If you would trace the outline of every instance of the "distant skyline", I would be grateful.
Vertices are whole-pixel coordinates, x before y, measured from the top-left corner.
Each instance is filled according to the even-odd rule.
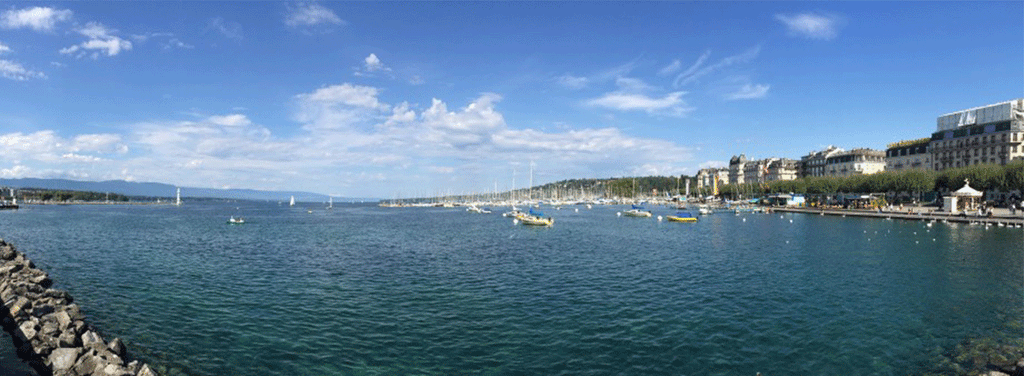
[[[732,155],[795,158],[827,146],[884,148],[887,143],[930,136],[941,114],[1024,97],[1024,2],[998,2],[260,2],[10,2],[0,7],[0,178],[62,178],[97,181],[118,179],[199,187],[306,191],[346,197],[402,197],[503,190],[527,187],[532,160],[536,185],[565,179],[694,174],[701,168],[725,165]]]

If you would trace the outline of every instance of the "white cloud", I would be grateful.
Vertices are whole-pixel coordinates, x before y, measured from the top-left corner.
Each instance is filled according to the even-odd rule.
[[[127,151],[127,147],[123,145],[121,136],[116,134],[84,134],[75,137],[70,143],[70,147],[68,150],[75,152],[88,152],[117,153],[123,153]]]
[[[650,86],[640,79],[624,77],[620,77],[616,79],[616,84],[622,92],[627,92],[636,93],[648,91],[654,89],[654,87]]]
[[[132,50],[132,43],[113,34],[117,32],[99,23],[91,22],[84,27],[78,30],[78,33],[89,38],[89,40],[77,45],[67,47],[59,50],[60,53],[68,55],[75,54],[78,59],[89,54],[89,50],[94,50],[91,56],[94,60],[99,57],[101,52],[105,52],[106,56],[116,56],[122,51]]]
[[[38,31],[43,31],[50,32],[54,30],[57,23],[71,19],[72,11],[66,9],[62,10],[46,7],[33,7],[17,10],[9,10],[0,15],[0,26],[7,29],[28,28]]]
[[[644,111],[653,114],[665,114],[675,116],[684,116],[692,110],[681,98],[686,93],[681,91],[669,93],[661,98],[655,98],[642,94],[617,91],[608,93],[601,97],[589,100],[585,102],[588,105],[623,111]]]
[[[762,46],[758,45],[747,50],[742,53],[724,58],[714,65],[707,66],[703,66],[704,61],[710,56],[710,51],[707,51],[699,57],[697,61],[692,66],[682,73],[678,75],[674,81],[674,86],[677,87],[690,83],[704,76],[729,66],[747,62],[757,57]]]
[[[11,52],[12,50],[7,46],[0,42],[0,54],[5,53]]]
[[[666,76],[674,73],[681,68],[681,61],[677,59],[668,65],[659,70],[658,75],[662,76]]]
[[[207,187],[233,186],[260,189],[294,189],[371,196],[399,190],[420,189],[426,196],[443,187],[461,190],[488,188],[498,179],[503,190],[511,172],[510,163],[520,162],[532,155],[543,155],[544,162],[538,165],[537,181],[550,177],[611,176],[646,173],[672,174],[683,171],[682,165],[693,158],[692,150],[669,141],[634,137],[616,128],[575,128],[567,123],[555,131],[511,127],[500,110],[501,95],[486,92],[462,104],[453,105],[436,98],[423,107],[405,101],[391,104],[380,101],[380,88],[341,83],[294,95],[295,116],[301,126],[285,134],[276,134],[241,113],[208,115],[189,120],[150,121],[124,125],[124,134],[85,134],[65,138],[52,131],[0,134],[0,161],[7,161],[0,174],[13,177],[41,177],[78,176],[96,180],[128,179]]]
[[[839,17],[810,13],[802,13],[794,15],[777,14],[775,18],[784,24],[788,28],[789,35],[811,39],[824,40],[832,40],[838,35],[839,21]]]
[[[102,162],[107,160],[102,158],[89,155],[85,155],[72,153],[67,153],[62,155],[62,159],[69,162],[76,163],[89,163]]]
[[[718,161],[710,160],[699,164],[698,168],[702,169],[709,168],[719,168],[728,166],[728,163],[724,161]]]
[[[589,79],[585,77],[578,77],[568,74],[561,76],[556,78],[556,82],[561,85],[567,88],[572,89],[581,89],[587,86]]]
[[[746,84],[734,92],[726,95],[726,99],[730,100],[753,99],[757,99],[765,97],[771,85],[763,84]]]
[[[232,114],[230,115],[216,116],[211,116],[206,120],[209,122],[216,125],[237,127],[238,126],[245,126],[253,124],[245,115],[241,114]]]
[[[34,71],[27,69],[19,63],[9,60],[0,59],[0,76],[9,79],[19,81],[24,81],[36,78],[46,78],[45,73]]]
[[[230,39],[239,40],[243,39],[242,28],[239,23],[231,21],[226,21],[221,17],[216,17],[209,20],[208,23],[207,30],[213,30]]]
[[[344,25],[346,22],[342,20],[331,10],[318,4],[308,3],[306,4],[300,4],[290,9],[284,20],[285,24],[291,27],[312,26],[323,24]]]
[[[385,67],[378,57],[373,53],[372,53],[364,59],[365,63],[365,71],[372,72],[384,70],[391,70]]]

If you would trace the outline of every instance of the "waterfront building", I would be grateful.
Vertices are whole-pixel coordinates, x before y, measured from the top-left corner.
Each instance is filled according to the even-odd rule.
[[[1010,101],[964,110],[937,117],[937,130],[930,139],[929,148],[933,169],[937,171],[986,163],[1004,165],[1010,161],[1024,159],[1024,99],[1015,99]]]
[[[729,175],[728,184],[743,184],[745,181],[744,177],[745,167],[747,160],[744,154],[740,154],[739,156],[734,156],[730,159],[729,168]]]
[[[696,176],[698,188],[713,188],[715,185],[715,179],[718,179],[718,185],[726,184],[728,182],[729,174],[729,170],[726,168],[706,168],[698,171]]]
[[[827,158],[843,152],[846,150],[830,145],[826,149],[818,151],[813,151],[802,157],[798,165],[798,175],[800,178],[809,177],[817,177],[826,176],[825,166]]]
[[[778,158],[773,160],[768,164],[767,169],[766,181],[796,180],[798,174],[798,170],[799,162],[795,160],[786,158]]]
[[[858,148],[853,150],[837,153],[825,159],[825,166],[826,176],[837,176],[866,175],[884,171],[885,167],[885,152],[866,148]]]
[[[752,160],[745,162],[743,169],[743,178],[746,183],[762,183],[766,180],[768,164],[775,158],[770,158],[768,159]]]
[[[918,139],[896,142],[888,145],[885,154],[885,170],[890,171],[896,171],[912,169],[932,170],[931,155],[928,149],[931,139],[929,138]]]

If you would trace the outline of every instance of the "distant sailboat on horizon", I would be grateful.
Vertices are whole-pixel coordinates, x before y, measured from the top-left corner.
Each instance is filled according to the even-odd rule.
[[[291,195],[290,202],[289,206],[295,206],[295,199],[293,195],[292,197]]]

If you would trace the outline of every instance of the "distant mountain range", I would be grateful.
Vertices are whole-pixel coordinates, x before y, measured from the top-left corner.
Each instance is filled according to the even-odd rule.
[[[20,178],[22,179],[0,179],[0,186],[16,188],[34,188],[62,190],[104,192],[115,193],[130,196],[159,197],[175,197],[177,187],[172,185],[159,183],[145,183],[116,180],[97,182],[59,179]],[[181,187],[183,197],[234,199],[249,200],[278,201],[288,201],[292,195],[299,202],[328,202],[328,196],[316,193],[296,191],[266,191],[247,189],[222,189]],[[334,197],[335,202],[379,201],[375,198],[354,198]]]

